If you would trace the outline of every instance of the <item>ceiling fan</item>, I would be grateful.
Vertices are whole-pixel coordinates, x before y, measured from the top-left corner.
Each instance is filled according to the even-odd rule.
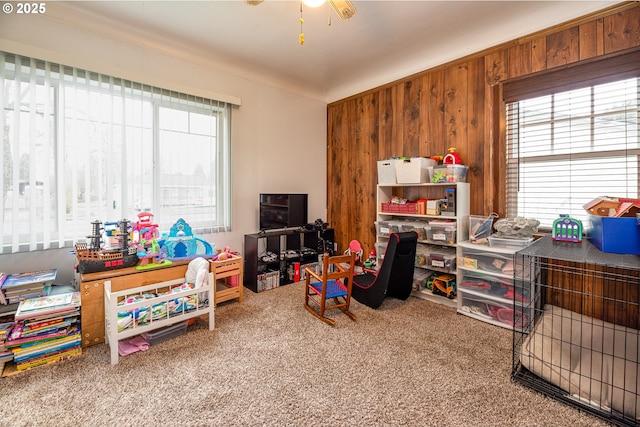
[[[356,13],[356,9],[353,5],[350,0],[328,0],[333,9],[339,17],[343,20],[348,20],[352,18]]]
[[[356,9],[353,5],[350,0],[301,0],[300,5],[300,19],[299,17],[300,27],[299,42],[302,46],[305,40],[305,36],[302,28],[304,21],[302,16],[303,10],[303,5],[314,8],[322,5],[327,1],[341,20],[349,20],[355,15]],[[254,6],[261,4],[265,0],[245,0],[245,3]],[[329,25],[331,25],[331,19],[329,14]]]
[[[310,7],[317,7],[323,4],[327,1],[341,20],[349,20],[355,15],[356,11],[355,7],[350,0],[302,0],[302,3]],[[245,3],[255,6],[260,4],[265,0],[245,0]]]

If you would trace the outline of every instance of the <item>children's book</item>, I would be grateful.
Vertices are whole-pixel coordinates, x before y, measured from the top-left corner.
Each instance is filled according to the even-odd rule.
[[[2,284],[2,290],[6,291],[8,290],[22,288],[32,288],[34,284],[53,284],[57,274],[57,269],[47,269],[38,271],[10,274]]]
[[[18,294],[6,295],[6,298],[9,304],[19,303],[26,300],[35,298],[46,297],[50,292],[50,285],[46,285],[41,289],[36,291],[30,290],[27,292]]]
[[[80,292],[71,292],[73,293],[62,294],[35,299],[44,301],[38,301],[26,300],[21,302],[15,314],[15,320],[23,320],[29,318],[33,318],[46,317],[47,315],[69,313],[78,311],[80,306]]]
[[[82,354],[82,348],[77,346],[48,355],[42,356],[32,359],[30,359],[26,362],[17,363],[16,366],[18,371],[26,370],[38,366],[57,362],[74,356],[78,356]]]
[[[13,297],[31,294],[32,293],[39,293],[45,291],[49,293],[52,285],[50,284],[38,283],[40,284],[35,284],[27,288],[20,287],[20,288],[7,289],[3,290],[5,298],[9,299]]]
[[[65,305],[71,304],[73,301],[73,293],[66,293],[64,294],[60,294],[36,298],[29,299],[24,301],[19,305],[18,310],[21,312],[25,312],[34,310],[45,309]]]
[[[0,272],[0,304],[6,305],[8,303],[2,290],[2,286],[7,277],[6,273]]]

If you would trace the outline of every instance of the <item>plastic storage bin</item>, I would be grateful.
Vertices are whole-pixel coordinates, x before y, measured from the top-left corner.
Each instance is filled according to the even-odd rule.
[[[395,160],[382,160],[377,162],[378,176],[378,184],[396,184]]]
[[[525,238],[517,238],[497,237],[493,235],[488,237],[490,247],[504,248],[509,249],[520,249],[526,247],[534,241],[533,237]]]
[[[488,243],[488,237],[492,234],[493,224],[493,216],[487,216],[469,215],[469,241],[472,243],[481,243],[485,244]]]
[[[429,266],[430,262],[430,256],[431,252],[428,246],[422,245],[418,245],[416,249],[415,266],[420,267],[425,267]]]
[[[185,334],[187,330],[188,325],[188,321],[183,321],[167,327],[160,329],[141,334],[146,341],[151,345],[155,345],[172,338]]]
[[[433,168],[437,162],[431,159],[415,157],[417,158],[412,158],[395,160],[395,170],[397,183],[426,183],[431,181],[433,174]]]
[[[401,224],[400,228],[401,232],[408,232],[415,231],[418,235],[418,240],[426,240],[426,234],[425,227],[428,223],[421,221],[408,221]]]
[[[433,172],[433,177],[431,182],[438,183],[443,183],[466,182],[467,174],[468,167],[463,165],[449,164],[445,165],[435,166]]]
[[[439,270],[451,273],[456,271],[456,257],[455,253],[451,253],[442,251],[436,251],[431,251],[428,262],[428,267],[440,269]]]
[[[378,235],[382,237],[388,237],[392,233],[396,233],[400,232],[405,221],[401,220],[389,220],[387,221],[377,221],[377,227]]]
[[[386,243],[379,242],[375,244],[376,256],[377,264],[376,268],[380,268],[381,265],[386,251],[387,243]]]
[[[435,220],[433,221],[429,221],[429,229],[427,232],[427,240],[431,243],[445,244],[452,245],[456,243],[456,222],[451,222]]]
[[[629,218],[623,217],[619,218],[588,215],[592,225],[590,232],[591,243],[601,251],[603,252],[640,255],[640,229],[636,218]]]
[[[418,269],[414,269],[413,282],[413,289],[416,291],[421,291],[425,289],[427,284],[427,280],[431,275],[429,271]]]

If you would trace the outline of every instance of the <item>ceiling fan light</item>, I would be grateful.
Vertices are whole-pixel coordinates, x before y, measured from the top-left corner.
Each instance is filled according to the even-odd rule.
[[[305,5],[312,8],[318,7],[325,3],[326,0],[302,0]]]
[[[355,6],[348,0],[329,0],[329,2],[338,16],[343,20],[348,20],[354,16],[356,12]]]

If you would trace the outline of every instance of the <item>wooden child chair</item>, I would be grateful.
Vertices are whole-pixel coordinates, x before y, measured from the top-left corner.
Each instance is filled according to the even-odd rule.
[[[321,274],[317,274],[315,270],[309,267],[305,268],[306,277],[305,282],[305,297],[304,306],[309,312],[327,324],[334,325],[336,321],[325,317],[325,311],[331,309],[338,308],[354,321],[356,316],[349,311],[355,261],[356,257],[355,253],[330,257],[326,252],[323,258]],[[313,301],[315,308],[310,305],[310,301]]]

